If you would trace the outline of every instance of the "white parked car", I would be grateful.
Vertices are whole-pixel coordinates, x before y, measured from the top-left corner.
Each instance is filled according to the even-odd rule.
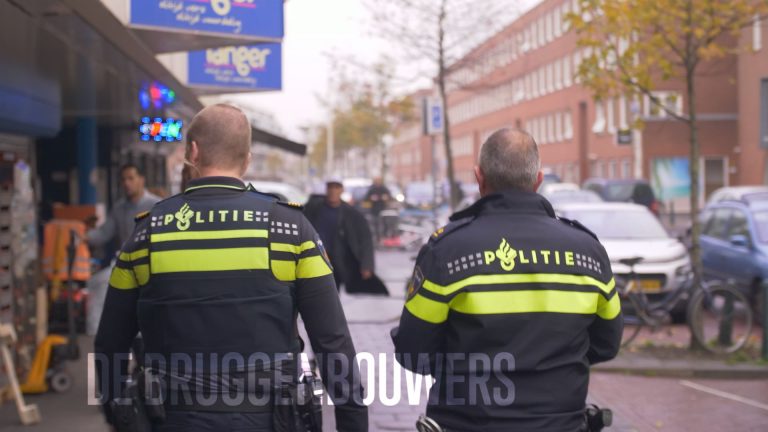
[[[644,260],[635,266],[635,271],[640,277],[642,287],[652,299],[678,287],[690,269],[690,260],[685,246],[677,239],[670,236],[655,216],[644,206],[631,203],[605,203],[565,204],[557,208],[557,213],[566,218],[576,220],[595,233],[604,246],[611,261],[611,266],[615,276],[622,277],[629,275],[630,268],[618,261],[641,256]]]
[[[304,205],[307,201],[308,195],[298,188],[292,185],[284,183],[270,181],[252,180],[246,179],[243,181],[247,184],[250,183],[257,191],[272,194],[278,196],[281,200],[285,201],[298,203]]]
[[[712,193],[707,201],[707,205],[725,201],[737,201],[742,200],[746,197],[765,199],[768,199],[768,186],[762,185],[749,185],[743,186],[723,187],[716,190]]]
[[[544,183],[539,187],[538,193],[544,196],[555,193],[565,191],[577,191],[581,189],[578,184],[572,183]]]

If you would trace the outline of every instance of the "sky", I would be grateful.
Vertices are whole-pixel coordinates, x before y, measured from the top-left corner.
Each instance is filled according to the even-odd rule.
[[[273,115],[287,137],[303,143],[307,139],[301,127],[324,123],[329,120],[329,115],[318,99],[318,95],[325,98],[331,96],[328,89],[332,70],[329,53],[341,58],[352,57],[361,63],[373,63],[384,54],[396,57],[396,46],[373,35],[370,29],[372,24],[369,11],[365,7],[363,0],[288,0],[285,4],[285,34],[283,42],[283,87],[281,91],[225,96],[230,100],[234,100],[265,111]],[[429,73],[424,71],[424,79],[413,83],[410,90],[429,85]],[[539,0],[518,0],[527,7]],[[398,72],[411,76],[415,75],[414,70],[403,71],[401,66]]]

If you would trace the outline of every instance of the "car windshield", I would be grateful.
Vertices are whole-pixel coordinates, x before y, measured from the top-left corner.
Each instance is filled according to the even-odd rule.
[[[570,203],[581,203],[602,202],[603,200],[595,192],[582,190],[580,191],[556,191],[545,195],[546,198],[554,205]]]
[[[762,210],[753,212],[753,218],[757,233],[756,232],[757,236],[760,243],[768,243],[768,209]]]
[[[577,220],[597,235],[601,240],[606,239],[649,239],[670,238],[663,227],[653,215],[645,209],[618,211],[614,209],[580,209],[578,210],[568,210],[564,212],[566,218]]]
[[[609,184],[605,186],[604,191],[604,196],[607,201],[629,201],[631,200],[635,185],[631,183],[620,183],[616,184]]]

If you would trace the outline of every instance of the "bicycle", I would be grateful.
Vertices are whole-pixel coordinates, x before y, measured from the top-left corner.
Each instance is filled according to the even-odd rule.
[[[625,347],[631,344],[644,326],[652,327],[652,332],[668,321],[674,308],[684,299],[689,298],[686,314],[687,324],[696,343],[711,353],[733,353],[744,347],[748,340],[752,329],[753,311],[746,297],[735,288],[718,279],[704,282],[699,286],[694,286],[693,270],[688,271],[676,288],[665,295],[660,301],[651,302],[643,286],[643,280],[635,271],[635,266],[641,262],[644,258],[637,257],[618,260],[631,269],[626,279],[617,281],[617,293],[620,297],[624,316],[624,333],[621,346]]]

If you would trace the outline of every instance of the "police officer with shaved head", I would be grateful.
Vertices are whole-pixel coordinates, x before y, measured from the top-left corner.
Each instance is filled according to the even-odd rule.
[[[573,432],[586,430],[585,409],[590,365],[612,359],[619,350],[623,324],[609,259],[595,235],[575,221],[558,218],[549,202],[535,192],[543,180],[537,146],[531,135],[516,129],[502,129],[492,134],[483,145],[475,172],[482,197],[474,205],[453,215],[449,224],[435,233],[419,253],[399,326],[392,334],[399,363],[413,371],[431,374],[436,380],[430,391],[427,417],[418,421],[425,430],[502,432],[507,431],[546,431]]]
[[[131,238],[124,245],[110,279],[104,312],[95,342],[99,387],[108,421],[120,428],[135,411],[146,412],[154,431],[166,432],[229,431],[319,431],[318,405],[306,406],[320,388],[307,392],[299,356],[304,346],[297,329],[297,315],[302,318],[324,382],[334,406],[338,431],[367,431],[367,409],[362,403],[362,388],[353,345],[328,260],[314,229],[305,218],[299,206],[247,188],[241,179],[250,161],[251,127],[244,113],[232,106],[220,104],[206,107],[194,117],[187,131],[186,161],[189,180],[182,193],[162,201],[138,218]],[[140,330],[145,340],[142,374],[136,379],[145,405],[126,412],[126,393],[127,355],[132,339]]]

